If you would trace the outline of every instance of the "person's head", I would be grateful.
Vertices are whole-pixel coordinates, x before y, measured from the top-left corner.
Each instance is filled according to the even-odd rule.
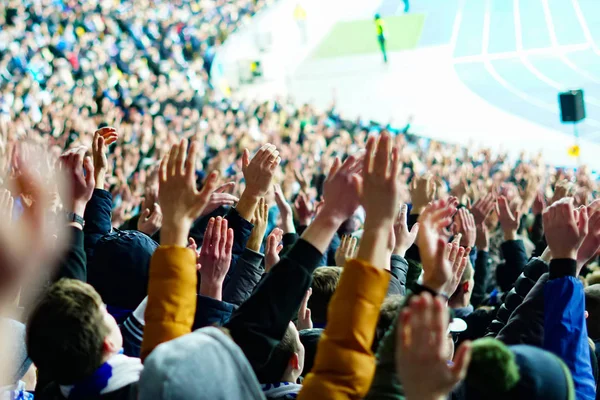
[[[100,296],[90,285],[77,280],[63,279],[50,287],[33,310],[27,325],[27,351],[36,366],[59,384],[72,384],[90,375],[111,356],[119,352],[123,344],[123,338],[114,318],[107,312]]]
[[[374,17],[374,19],[375,21],[380,20],[380,14],[378,13],[376,13]]]
[[[586,320],[588,333],[588,336],[594,340],[600,339],[600,284],[589,285],[585,290],[585,305],[588,316]]]
[[[260,382],[265,384],[269,383],[290,382],[295,383],[302,373],[304,367],[305,351],[304,347],[300,340],[299,332],[293,323],[290,322],[284,336],[275,349],[266,365],[257,372],[257,376]]]
[[[99,240],[94,249],[94,256],[88,265],[88,282],[98,291],[109,310],[120,322],[143,301],[147,294],[147,289],[149,274],[150,260],[158,244],[145,234],[137,231],[122,231],[118,230],[104,236]]]
[[[560,358],[549,352],[533,346],[523,345],[507,346],[495,339],[489,338],[484,338],[473,341],[471,359],[466,378],[463,384],[465,388],[465,398],[469,400],[499,400],[504,399],[575,400],[574,386],[570,371]]]
[[[391,326],[397,316],[404,297],[401,295],[394,295],[386,297],[381,307],[378,322],[376,328],[375,338],[373,343],[372,350],[376,352],[384,336]]]
[[[308,303],[308,308],[310,308],[312,320],[316,327],[324,327],[327,322],[327,312],[330,301],[337,287],[341,276],[342,268],[338,267],[318,267],[313,274],[312,289],[312,294]]]
[[[212,327],[206,327],[160,345],[145,359],[143,371],[139,382],[139,399],[165,400],[194,399],[201,400],[226,399],[264,400],[264,396],[253,370],[241,349],[223,329]]]
[[[468,306],[470,302],[474,285],[474,272],[472,267],[470,261],[468,261],[460,282],[456,290],[452,295],[449,301],[449,306],[452,308],[460,308]]]

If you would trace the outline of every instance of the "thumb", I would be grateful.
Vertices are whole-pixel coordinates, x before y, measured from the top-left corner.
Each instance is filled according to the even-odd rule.
[[[248,149],[244,149],[242,156],[242,169],[245,170],[248,166],[250,162],[249,158],[250,158]]]
[[[146,208],[142,213],[140,220],[144,221],[147,220],[150,214],[150,209]]]
[[[304,317],[306,321],[310,321],[311,319],[311,311],[308,307],[305,312],[305,313]]]
[[[416,237],[419,231],[420,224],[418,222],[414,224],[410,231],[411,238],[412,237]]]

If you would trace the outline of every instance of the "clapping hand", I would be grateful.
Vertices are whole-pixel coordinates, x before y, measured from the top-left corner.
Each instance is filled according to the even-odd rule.
[[[419,223],[414,224],[410,231],[408,230],[407,217],[408,208],[406,204],[403,204],[394,224],[394,237],[395,241],[392,253],[404,257],[408,249],[412,246],[416,239],[419,229]]]
[[[161,229],[163,217],[162,211],[158,203],[155,203],[152,208],[146,207],[146,201],[144,200],[141,207],[143,211],[138,220],[137,227],[139,231],[144,233],[149,236],[153,235]]]
[[[341,241],[340,246],[336,249],[335,257],[336,265],[342,268],[345,264],[347,259],[355,258],[356,252],[356,248],[359,241],[354,237],[343,235]]]
[[[512,211],[509,206],[508,201],[505,196],[500,196],[497,201],[496,210],[498,214],[499,220],[502,228],[504,232],[504,240],[515,240],[517,236],[517,232],[520,224],[520,219],[521,215],[518,210]]]
[[[256,252],[259,252],[264,239],[268,224],[268,206],[265,198],[260,198],[258,205],[255,210],[254,215],[251,221],[254,226],[251,233],[246,245],[247,248]]]
[[[410,185],[410,192],[412,204],[411,214],[421,214],[425,207],[435,199],[437,188],[434,178],[431,174],[426,174],[426,175],[413,179]]]
[[[84,157],[87,150],[85,147],[79,147],[68,151],[62,155],[59,160],[59,167],[69,179],[71,192],[71,202],[67,203],[63,199],[63,203],[67,211],[71,212],[80,216],[84,215],[86,205],[91,198],[95,187],[94,172],[94,167],[90,157]]]
[[[483,224],[490,213],[494,208],[496,203],[493,195],[489,193],[482,198],[481,198],[474,203],[470,209],[470,211],[474,218],[476,226],[477,225]]]
[[[276,228],[268,235],[265,247],[265,272],[269,272],[273,266],[277,264],[280,260],[279,254],[283,248],[283,246],[281,243],[284,233],[280,228]]]
[[[220,217],[209,219],[199,258],[201,280],[200,287],[200,294],[220,301],[222,298],[222,289],[223,283],[231,264],[232,252],[234,233],[232,229],[228,229],[228,221]]]
[[[234,206],[240,199],[230,193],[229,192],[235,188],[235,182],[229,182],[218,187],[211,195],[208,204],[200,216],[204,216],[208,215],[217,209],[222,206]]]
[[[586,207],[577,210],[573,207],[573,198],[563,198],[553,204],[544,211],[543,216],[544,231],[549,248],[552,254],[553,259],[576,259],[578,251],[588,232],[588,212]]]
[[[461,239],[459,242],[461,246],[468,247],[472,247],[475,245],[476,237],[476,228],[474,216],[465,208],[460,208],[456,214],[454,226],[455,234],[461,234]]]
[[[309,288],[306,293],[304,297],[298,313],[297,327],[298,331],[309,329],[313,329],[313,323],[311,319],[311,311],[308,307],[308,302],[312,293],[312,288]]]
[[[109,145],[115,142],[119,138],[115,128],[109,127],[99,128],[93,135],[92,150],[94,169],[95,188],[104,189],[105,185],[105,178],[108,167],[108,160],[106,154]]]
[[[439,292],[443,290],[452,277],[452,265],[446,258],[446,243],[443,238],[443,230],[452,220],[452,215],[456,212],[456,208],[450,205],[444,200],[439,200],[428,205],[419,217],[420,228],[417,237],[417,242],[424,272],[423,280],[423,284],[433,290]]]

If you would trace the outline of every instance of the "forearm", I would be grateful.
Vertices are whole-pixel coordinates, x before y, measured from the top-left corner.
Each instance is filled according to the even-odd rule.
[[[368,218],[367,220],[358,253],[357,258],[371,265],[381,268],[386,269],[390,262],[388,255],[387,243],[392,227],[391,223],[384,222],[380,223],[370,224]]]
[[[290,213],[290,215],[283,215],[282,213],[282,221],[281,230],[282,228],[284,234],[292,234],[296,233],[296,230],[294,224],[293,217]]]
[[[241,217],[248,221],[252,219],[260,198],[260,196],[251,193],[247,190],[245,190],[240,197],[240,200],[235,208]]]
[[[69,229],[71,236],[71,243],[65,257],[59,266],[55,281],[57,281],[63,278],[76,279],[85,282],[87,281],[87,258],[84,249],[84,236],[80,227],[72,226]]]
[[[322,210],[308,227],[304,231],[301,238],[315,247],[320,252],[323,254],[327,251],[333,237],[336,233],[339,227],[343,221],[337,220],[324,210]]]

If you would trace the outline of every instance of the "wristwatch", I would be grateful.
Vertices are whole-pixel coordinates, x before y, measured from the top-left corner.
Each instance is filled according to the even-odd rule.
[[[66,212],[67,222],[73,222],[78,223],[83,227],[85,226],[85,222],[84,218],[79,215],[76,214],[71,212]]]

